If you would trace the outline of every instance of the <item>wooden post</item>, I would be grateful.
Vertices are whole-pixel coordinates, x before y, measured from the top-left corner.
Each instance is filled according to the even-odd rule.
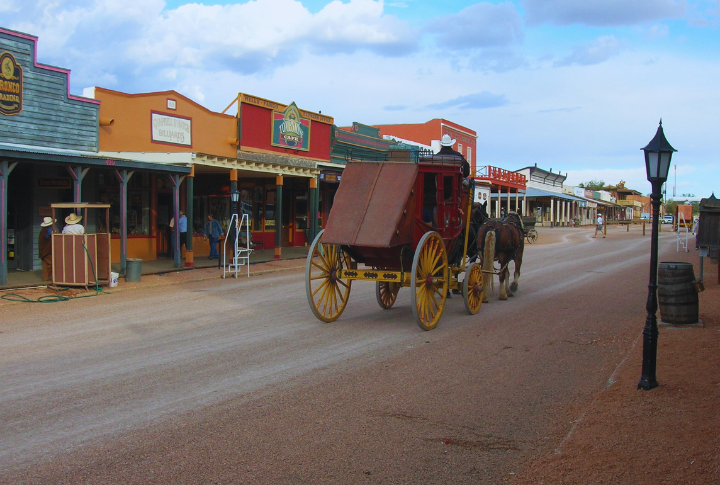
[[[127,253],[127,185],[134,172],[133,171],[129,172],[126,170],[119,171],[115,169],[115,173],[120,183],[120,265],[120,272],[124,275],[126,271]]]
[[[18,163],[16,162],[11,164],[7,161],[0,161],[0,286],[7,286],[8,271],[7,252],[7,195],[9,175]]]
[[[185,267],[194,267],[193,236],[194,231],[193,228],[194,207],[193,203],[194,189],[194,165],[192,165],[190,174],[187,175],[186,192],[187,201],[186,204],[187,232],[185,260]]]
[[[274,259],[281,259],[282,257],[281,253],[282,231],[282,201],[283,179],[283,175],[278,175],[276,178],[276,187],[277,193],[276,193],[275,216],[275,250]]]

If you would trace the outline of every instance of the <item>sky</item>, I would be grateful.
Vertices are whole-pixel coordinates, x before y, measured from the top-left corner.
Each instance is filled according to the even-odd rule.
[[[97,86],[129,93],[175,90],[212,110],[222,111],[242,92],[334,117],[336,125],[418,123],[441,117],[477,131],[477,164],[514,170],[533,165],[567,175],[567,185],[600,180],[611,186],[625,180],[625,186],[649,194],[641,148],[653,138],[661,118],[666,138],[676,150],[666,189],[667,197],[720,195],[720,0],[524,0],[476,2],[465,0],[276,0],[188,2],[181,0],[0,0],[0,27],[38,36],[38,62],[71,70],[71,92],[81,96],[85,87]]]

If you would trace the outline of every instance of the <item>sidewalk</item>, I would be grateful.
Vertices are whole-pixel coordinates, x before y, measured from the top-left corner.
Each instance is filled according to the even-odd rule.
[[[183,271],[191,271],[196,269],[213,268],[218,268],[219,260],[209,260],[206,255],[196,256],[194,261],[195,267],[184,267],[184,259],[180,259],[180,268],[174,268],[174,260],[170,258],[160,258],[156,260],[142,260],[142,275],[149,275],[173,273]],[[274,249],[256,250],[252,252],[250,257],[251,273],[255,264],[276,261],[303,259],[307,256],[308,247],[282,247],[282,259],[274,259]],[[28,271],[20,271],[10,270],[8,274],[8,285],[1,290],[42,286],[49,284],[42,281],[42,270]],[[238,276],[248,275],[246,267],[239,267]],[[115,262],[112,266],[112,271],[120,273],[120,264]],[[124,284],[124,275],[121,273],[120,279]]]

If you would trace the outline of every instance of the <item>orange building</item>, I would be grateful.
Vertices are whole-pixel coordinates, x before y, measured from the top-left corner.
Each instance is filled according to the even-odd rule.
[[[461,153],[471,165],[471,174],[474,175],[476,171],[477,133],[473,130],[453,122],[443,119],[434,119],[425,123],[411,124],[373,125],[380,130],[380,134],[385,137],[391,137],[399,141],[410,141],[431,147],[436,153],[440,148],[440,141],[443,135],[447,134],[457,142],[451,147]]]
[[[237,115],[213,112],[175,91],[129,94],[101,88],[93,88],[86,94],[100,101],[100,153],[109,156],[131,157],[135,160],[192,167],[190,175],[175,182],[171,179],[142,179],[128,181],[128,218],[138,217],[127,252],[133,257],[152,259],[169,256],[173,247],[169,224],[177,211],[182,210],[187,214],[188,228],[187,250],[181,253],[187,267],[193,265],[194,253],[204,256],[211,251],[203,236],[208,214],[219,220],[226,235],[234,207],[230,200],[230,193],[239,192],[238,214],[247,216],[253,242],[260,249],[275,248],[275,257],[281,257],[281,246],[303,246],[316,228],[310,214],[316,212],[318,204],[316,190],[321,163],[330,161],[330,134],[333,122],[331,117],[298,109],[294,103],[286,105],[241,93],[226,110],[237,103]]]

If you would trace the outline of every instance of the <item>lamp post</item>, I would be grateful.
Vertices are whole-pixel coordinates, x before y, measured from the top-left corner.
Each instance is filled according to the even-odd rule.
[[[236,188],[231,191],[230,195],[232,204],[231,208],[232,212],[231,216],[233,215],[237,215],[238,213],[238,204],[240,193]]]
[[[647,177],[652,186],[651,200],[652,208],[651,252],[650,273],[648,288],[648,297],[646,305],[647,315],[643,335],[643,350],[642,373],[638,386],[639,390],[650,390],[658,386],[656,377],[657,341],[659,335],[656,314],[658,306],[657,297],[658,243],[659,217],[660,199],[662,195],[661,189],[668,177],[669,168],[673,152],[677,151],[668,142],[665,137],[662,125],[661,121],[654,138],[643,148],[646,167]]]

